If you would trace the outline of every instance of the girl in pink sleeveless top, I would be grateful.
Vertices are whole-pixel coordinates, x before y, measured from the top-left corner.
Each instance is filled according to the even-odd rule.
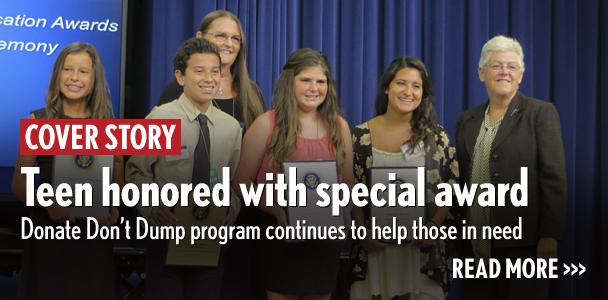
[[[284,67],[275,88],[273,110],[261,115],[251,126],[244,137],[240,162],[235,175],[234,182],[237,191],[239,184],[253,185],[266,183],[266,173],[281,173],[281,163],[289,161],[336,160],[339,168],[341,181],[352,187],[354,180],[352,169],[352,145],[348,123],[340,116],[334,83],[329,66],[324,55],[312,49],[299,49],[292,53]],[[294,242],[289,242],[278,240],[261,240],[257,250],[260,261],[261,278],[269,300],[296,298],[305,296],[309,299],[329,300],[336,284],[339,266],[339,242],[322,240]],[[279,206],[266,207],[261,204],[259,208],[266,213],[259,225],[278,226],[287,226],[286,211]]]
[[[296,146],[289,158],[289,161],[299,161],[322,160],[336,160],[336,155],[332,153],[330,141],[328,135],[326,134],[319,138],[305,138],[297,135]],[[267,152],[263,158],[258,172],[256,178],[256,183],[266,183],[266,173],[281,173],[280,167],[271,165],[270,158]],[[276,121],[275,112],[276,111],[272,110],[267,113],[272,128],[275,128]],[[269,146],[272,138],[272,132],[269,133],[266,145]]]

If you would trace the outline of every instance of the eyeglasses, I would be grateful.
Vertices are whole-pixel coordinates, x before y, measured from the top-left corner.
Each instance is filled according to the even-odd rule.
[[[503,69],[505,69],[510,72],[516,72],[520,70],[521,68],[518,64],[512,63],[503,64],[501,63],[492,63],[487,65],[485,65],[494,71],[499,71]]]
[[[237,35],[231,36],[225,33],[221,33],[205,32],[205,33],[210,35],[216,40],[214,41],[225,43],[223,42],[227,42],[229,39],[231,40],[235,43],[240,44],[242,41],[242,37]]]

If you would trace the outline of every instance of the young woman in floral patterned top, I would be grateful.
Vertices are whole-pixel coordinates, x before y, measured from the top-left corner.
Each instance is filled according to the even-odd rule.
[[[456,220],[455,215],[447,208],[437,208],[433,201],[438,182],[456,183],[458,169],[454,148],[450,147],[448,135],[437,122],[432,102],[432,92],[430,80],[426,67],[420,60],[410,57],[400,57],[395,59],[381,77],[376,102],[376,117],[356,127],[353,132],[354,169],[356,181],[370,186],[370,168],[379,167],[424,166],[426,171],[426,218],[428,227],[446,225]],[[452,244],[443,240],[416,240],[412,244],[400,245],[392,245],[369,239],[355,243],[353,250],[353,264],[351,280],[351,299],[444,299],[450,283],[449,261],[452,256]],[[362,208],[354,208],[355,219],[358,224],[370,226],[370,206]]]

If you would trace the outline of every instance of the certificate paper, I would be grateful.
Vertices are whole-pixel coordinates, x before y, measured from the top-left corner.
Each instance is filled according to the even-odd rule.
[[[213,267],[218,267],[221,246],[217,240],[205,239],[196,240],[194,244],[190,244],[190,234],[192,226],[212,226],[219,227],[226,216],[228,207],[217,207],[210,201],[209,205],[205,207],[199,207],[191,201],[189,207],[175,206],[174,211],[175,216],[179,221],[179,225],[185,227],[186,236],[182,242],[178,245],[173,241],[170,240],[166,259],[166,264],[176,266]]]
[[[371,184],[383,184],[388,188],[377,198],[381,197],[388,201],[389,197],[389,192],[388,185],[392,184],[396,185],[394,198],[397,199],[401,192],[400,185],[404,183],[409,183],[418,189],[423,187],[418,187],[418,180],[417,167],[373,167],[371,170]],[[409,232],[414,221],[417,221],[419,217],[425,218],[425,206],[410,206],[404,207],[397,205],[389,208],[388,203],[383,207],[371,206],[371,216],[375,218],[375,225],[383,227],[393,225],[393,217],[396,217],[396,226],[406,226]],[[389,173],[395,173],[395,180],[389,181]],[[408,234],[406,241],[412,240],[412,234]],[[414,193],[418,196],[418,190]],[[389,240],[384,242],[394,242]],[[421,181],[424,182],[424,177]]]
[[[286,182],[290,182],[290,175],[289,168],[294,167],[298,169],[295,173],[297,183],[301,183],[305,185],[307,198],[306,207],[287,207],[287,217],[290,225],[296,225],[296,220],[306,220],[306,225],[313,226],[340,226],[344,225],[343,213],[341,212],[339,216],[332,216],[331,211],[331,207],[320,207],[315,204],[321,199],[315,190],[320,183],[325,183],[330,185],[338,183],[338,174],[336,161],[300,161],[296,162],[283,162],[283,171],[285,175]],[[325,191],[331,195],[331,188]]]
[[[114,157],[110,155],[70,155],[66,156],[60,155],[56,155],[53,161],[53,184],[54,188],[63,183],[69,184],[74,192],[75,184],[79,183],[82,184],[87,183],[91,185],[92,189],[92,200],[93,204],[91,207],[83,206],[76,207],[76,206],[70,208],[76,218],[96,217],[106,215],[110,213],[110,207],[102,207],[102,197],[103,193],[102,186],[102,167],[109,167],[113,175]]]

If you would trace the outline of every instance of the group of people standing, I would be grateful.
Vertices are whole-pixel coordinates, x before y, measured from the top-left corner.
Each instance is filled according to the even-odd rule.
[[[552,104],[525,96],[518,90],[524,74],[524,54],[516,39],[500,36],[493,37],[483,47],[478,67],[479,79],[485,84],[489,99],[485,104],[463,112],[457,123],[456,148],[436,118],[430,74],[421,60],[407,56],[395,58],[380,77],[376,99],[376,116],[352,129],[341,115],[335,83],[327,58],[314,49],[298,49],[289,55],[274,89],[272,109],[265,112],[261,92],[249,77],[245,54],[246,42],[239,19],[228,11],[215,11],[204,17],[195,36],[182,44],[173,60],[176,80],[166,88],[158,105],[147,118],[179,118],[182,123],[182,153],[179,157],[132,156],[123,167],[122,159],[115,159],[115,182],[210,183],[210,173],[221,177],[222,167],[230,167],[233,184],[257,185],[267,183],[266,173],[281,173],[281,163],[288,161],[334,160],[338,163],[340,181],[352,187],[356,183],[370,184],[370,169],[374,167],[425,167],[427,206],[426,227],[459,224],[463,219],[476,226],[513,226],[519,215],[523,217],[525,234],[521,240],[471,241],[419,240],[400,246],[369,239],[354,242],[349,270],[351,299],[444,299],[451,285],[451,258],[458,254],[480,259],[518,257],[557,257],[557,242],[563,234],[566,194],[565,161],[558,113]],[[149,299],[331,299],[340,270],[340,244],[334,241],[235,241],[223,248],[219,268],[190,268],[164,265],[168,241],[150,241],[146,256],[146,285]],[[19,299],[115,299],[111,244],[106,241],[73,241],[27,241]],[[30,118],[112,118],[111,108],[101,60],[94,46],[75,42],[62,50],[55,64],[46,99],[46,108],[33,112]],[[503,207],[439,208],[431,201],[439,183],[519,183],[520,167],[528,167],[529,206],[523,208]],[[463,299],[548,299],[548,280],[464,280]],[[286,211],[279,207],[242,207],[235,197],[224,221],[226,224],[287,226]],[[43,182],[50,182],[53,167],[48,157],[19,156],[12,189],[19,198],[25,199],[25,177],[19,173],[19,167],[39,164]],[[47,209],[35,208],[36,221],[45,224],[75,220],[68,209],[54,206]],[[139,213],[157,225],[176,225],[178,221],[170,209],[162,207],[140,208]],[[370,208],[352,209],[352,217],[358,225],[369,226]],[[102,220],[108,224],[116,222],[118,214],[114,211]],[[81,255],[93,247],[98,255]]]

